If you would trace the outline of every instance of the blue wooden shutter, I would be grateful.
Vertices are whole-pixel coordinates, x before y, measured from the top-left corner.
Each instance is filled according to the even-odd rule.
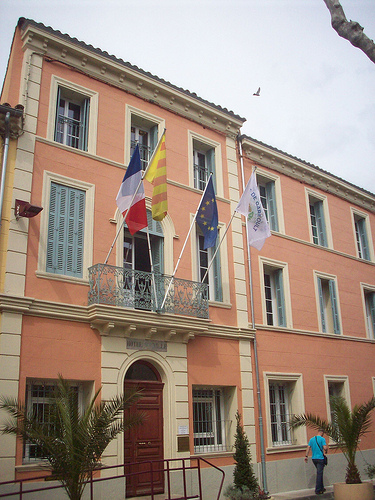
[[[317,280],[319,297],[320,311],[321,316],[322,332],[326,333],[326,325],[325,310],[323,293],[322,280],[322,279],[318,277]]]
[[[61,185],[55,183],[51,183],[51,190],[48,229],[47,252],[47,258],[46,271],[54,273],[78,277],[82,277],[83,273],[84,220],[85,204],[85,192],[80,190]]]
[[[68,228],[66,240],[66,274],[73,276],[82,277],[83,273],[83,246],[84,226],[85,204],[85,192],[77,189],[69,188],[68,224]]]
[[[367,300],[369,319],[370,325],[369,325],[372,332],[373,337],[375,338],[375,292],[372,292],[367,295]]]
[[[213,267],[214,287],[214,291],[215,301],[222,302],[223,300],[222,290],[221,267],[220,254],[220,250],[218,250],[212,265]],[[218,245],[218,241],[216,241],[215,245],[212,249],[212,256],[214,253]]]
[[[319,201],[314,204],[316,220],[317,227],[318,233],[319,243],[322,247],[323,246],[327,247],[327,239],[325,223],[323,207],[323,201]]]
[[[340,326],[338,308],[338,307],[335,282],[333,280],[329,280],[329,289],[332,308],[332,316],[333,320],[334,332],[336,334],[340,334]]]
[[[56,110],[55,124],[54,139],[56,141],[58,141],[57,134],[58,136],[58,132],[59,112],[59,107],[60,103],[61,91],[60,87],[58,87],[57,90]]]
[[[357,223],[359,235],[361,246],[361,250],[362,254],[361,257],[366,260],[370,260],[367,235],[366,230],[366,223],[365,219],[362,218],[357,221]]]
[[[276,299],[278,317],[278,326],[286,326],[285,305],[285,301],[283,281],[283,269],[279,269],[274,272]]]
[[[156,125],[150,129],[150,145],[149,143],[150,150],[149,161],[150,159],[152,154],[157,144],[158,140],[158,126]]]
[[[86,151],[87,151],[88,147],[88,138],[89,118],[90,100],[89,98],[85,98],[81,107],[81,126],[79,138],[79,149]]]
[[[279,230],[277,213],[276,198],[275,187],[275,183],[273,181],[266,183],[266,195],[267,199],[268,217],[270,228],[272,230],[277,231]]]
[[[216,183],[215,162],[215,152],[214,148],[212,148],[206,152],[207,172],[208,174],[207,181],[209,177],[212,172],[213,179],[213,183],[216,194]]]

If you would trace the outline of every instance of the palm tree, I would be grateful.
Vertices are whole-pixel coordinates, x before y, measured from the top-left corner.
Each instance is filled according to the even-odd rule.
[[[28,410],[25,405],[12,398],[0,397],[0,408],[6,411],[12,417],[11,421],[2,426],[1,430],[2,434],[14,434],[21,437],[27,442],[37,445],[42,454],[51,466],[53,476],[61,482],[71,500],[80,500],[87,481],[94,469],[98,468],[101,456],[108,444],[120,433],[129,428],[142,422],[144,415],[137,412],[128,417],[124,418],[123,412],[137,401],[141,396],[139,391],[128,391],[107,401],[96,402],[101,389],[96,392],[86,409],[81,413],[78,408],[77,391],[59,374],[58,383],[49,403],[46,407],[48,415],[44,417],[44,423],[40,421],[40,416],[37,412]]]
[[[348,463],[346,471],[346,483],[352,484],[361,482],[360,474],[355,462],[356,453],[358,446],[361,437],[368,432],[371,424],[370,412],[375,408],[375,398],[371,398],[368,402],[354,406],[353,410],[350,409],[346,401],[343,397],[336,396],[330,399],[332,421],[330,422],[322,419],[318,416],[310,414],[294,415],[290,422],[291,429],[303,426],[308,426],[318,430],[320,429],[336,443],[343,453]]]

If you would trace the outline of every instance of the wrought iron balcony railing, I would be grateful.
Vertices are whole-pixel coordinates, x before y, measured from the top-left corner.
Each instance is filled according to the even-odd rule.
[[[89,268],[89,278],[90,288],[88,300],[89,304],[107,304],[127,308],[154,311],[161,313],[170,313],[201,318],[209,318],[208,299],[208,285],[204,283],[185,280],[157,273],[152,273],[123,268],[104,264],[97,264]]]

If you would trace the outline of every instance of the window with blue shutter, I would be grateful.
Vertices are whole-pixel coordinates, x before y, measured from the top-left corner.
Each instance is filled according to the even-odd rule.
[[[85,202],[85,191],[51,182],[51,187],[49,213],[47,247],[47,253],[46,272],[82,278],[83,274],[84,232]]]
[[[193,164],[194,176],[194,187],[203,191],[205,188],[210,175],[212,173],[214,189],[216,193],[216,180],[215,157],[215,148],[210,148],[203,144],[197,141],[193,141],[193,158],[194,166]]]
[[[370,260],[370,255],[367,235],[366,220],[354,214],[355,231],[356,235],[356,240],[359,258],[366,260]]]
[[[319,303],[322,332],[324,333],[332,333],[339,334],[341,333],[338,303],[335,280],[318,277],[317,280],[319,299]]]
[[[287,327],[286,315],[284,286],[283,273],[283,268],[274,268],[266,265],[264,273],[264,291],[266,315],[267,324],[271,326],[276,326]]]
[[[324,215],[324,209],[322,200],[317,201],[310,199],[310,217],[313,240],[314,244],[320,245],[326,247],[328,246],[326,227]]]
[[[75,92],[58,86],[55,128],[54,140],[65,145],[82,150],[87,151],[88,145],[88,129],[89,119],[90,99]]]
[[[222,288],[221,269],[220,252],[218,249],[213,262],[208,272],[207,271],[209,265],[216,250],[218,244],[218,240],[214,247],[204,249],[204,238],[199,229],[197,234],[198,254],[198,265],[199,267],[198,272],[199,280],[203,281],[208,284],[209,300],[221,302],[223,301]]]
[[[133,115],[131,119],[131,127],[130,150],[130,155],[131,157],[138,143],[140,153],[142,169],[146,169],[158,142],[158,125],[156,125],[135,115]]]
[[[286,326],[285,309],[284,287],[283,282],[283,273],[282,269],[279,269],[274,272],[275,286],[276,296],[276,300],[278,319],[278,325],[284,327]]]
[[[275,181],[267,181],[263,178],[257,178],[259,191],[262,204],[265,214],[271,230],[275,231],[279,231],[279,227],[278,220],[276,198]]]
[[[368,292],[365,294],[366,310],[366,317],[369,334],[372,339],[375,339],[375,292]]]

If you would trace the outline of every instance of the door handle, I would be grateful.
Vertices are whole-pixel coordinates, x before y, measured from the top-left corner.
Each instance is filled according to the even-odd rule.
[[[146,442],[139,442],[139,445],[146,445]]]

